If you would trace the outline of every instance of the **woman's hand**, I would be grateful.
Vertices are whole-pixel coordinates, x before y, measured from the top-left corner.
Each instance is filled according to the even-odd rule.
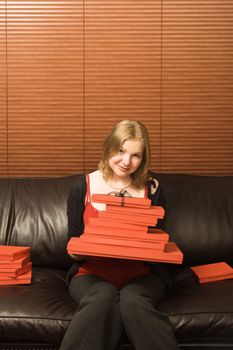
[[[70,254],[69,252],[69,256],[73,259],[77,261],[81,261],[85,260],[89,258],[89,256],[76,254]]]

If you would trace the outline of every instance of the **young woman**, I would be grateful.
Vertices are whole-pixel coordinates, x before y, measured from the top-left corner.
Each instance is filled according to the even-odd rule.
[[[161,264],[150,264],[139,261],[75,255],[71,256],[77,261],[76,270],[69,285],[70,294],[77,303],[78,307],[68,328],[61,345],[60,350],[117,350],[123,328],[131,342],[136,350],[173,350],[178,349],[172,326],[167,316],[156,310],[156,306],[167,291],[170,282],[168,273],[161,269]],[[149,196],[153,205],[163,205],[163,198],[161,189],[157,180],[150,177],[149,171],[150,155],[149,137],[146,128],[141,122],[129,120],[123,120],[114,127],[106,139],[103,147],[102,158],[99,164],[99,169],[87,175],[80,176],[78,181],[71,188],[68,200],[68,236],[80,236],[89,217],[96,217],[99,211],[105,209],[105,204],[91,203],[91,196],[95,193],[141,197]]]

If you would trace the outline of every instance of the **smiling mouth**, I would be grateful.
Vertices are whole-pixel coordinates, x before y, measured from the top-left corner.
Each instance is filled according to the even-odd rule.
[[[119,166],[120,170],[123,170],[121,171],[125,172],[129,170],[129,168],[125,168],[121,166]]]

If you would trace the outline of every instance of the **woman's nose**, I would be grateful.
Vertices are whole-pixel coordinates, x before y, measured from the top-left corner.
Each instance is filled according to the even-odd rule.
[[[124,154],[123,160],[123,164],[126,166],[128,166],[130,163],[130,155],[126,154]]]

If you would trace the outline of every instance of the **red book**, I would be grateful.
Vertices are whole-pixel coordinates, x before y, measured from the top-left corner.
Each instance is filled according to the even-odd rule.
[[[94,236],[98,235],[98,236],[106,239],[106,237],[113,238],[111,239],[116,239],[124,241],[124,240],[137,241],[143,242],[160,243],[167,243],[168,241],[167,237],[165,235],[165,237],[161,235],[156,236],[156,237],[152,235],[143,235],[143,237],[135,237],[116,235],[118,236],[110,234],[112,233],[107,234],[101,233],[98,234],[94,233],[86,233],[84,234],[90,236]]]
[[[103,203],[108,204],[120,206],[146,208],[150,208],[151,204],[151,200],[147,198],[126,197],[118,197],[109,195],[99,194],[93,194],[91,198],[93,202]]]
[[[146,225],[135,225],[131,223],[132,224],[129,223],[116,221],[111,219],[98,217],[96,218],[92,217],[94,218],[89,218],[88,223],[88,225],[92,225],[96,227],[104,227],[109,229],[114,228],[125,229],[130,230],[134,230],[135,232],[146,233],[148,229],[148,226]]]
[[[135,260],[139,260],[159,262],[176,263],[181,264],[183,260],[183,255],[175,243],[171,242],[166,243],[164,251],[159,250],[155,249],[150,249],[141,247],[137,247],[119,246],[104,244],[98,244],[94,243],[86,242],[77,237],[72,237],[68,243],[67,248],[68,252],[72,254],[79,254],[93,256],[102,256],[106,257],[126,259]],[[75,245],[75,249],[71,249],[74,241],[79,244]]]
[[[22,267],[18,268],[0,268],[0,277],[16,277],[26,273],[30,271],[32,267],[32,263],[30,261],[28,264]]]
[[[231,266],[224,262],[217,262],[219,263],[215,263],[202,265],[191,267],[191,269],[195,274],[197,276],[200,283],[205,283],[209,282],[216,281],[233,278],[233,270]]]
[[[142,233],[135,231],[121,229],[107,228],[101,228],[93,226],[88,224],[85,228],[84,234],[99,235],[103,236],[104,237],[114,237],[118,239],[134,240],[152,242],[168,242],[170,236],[166,233],[156,233],[154,234]]]
[[[19,276],[15,278],[7,277],[0,277],[0,285],[9,285],[26,284],[30,284],[31,282],[32,275],[32,271],[30,271],[26,273]]]
[[[134,208],[123,206],[124,207],[111,205],[108,204],[106,208],[106,211],[109,212],[121,213],[131,215],[148,215],[157,218],[163,218],[165,213],[164,209],[162,207],[156,206],[152,206],[146,209],[144,208]]]
[[[159,229],[155,227],[148,227],[148,228],[147,232],[153,234],[151,233],[155,234],[154,233],[156,234],[159,233],[163,233],[165,232],[161,229]]]
[[[0,260],[6,260],[13,261],[22,257],[24,257],[30,253],[30,247],[22,246],[14,246],[4,245],[0,245]]]
[[[104,235],[104,234],[116,236],[119,234],[124,236],[126,237],[127,235],[131,236],[135,236],[135,231],[133,230],[128,230],[123,228],[119,229],[119,228],[100,227],[88,224],[86,224],[85,227],[84,233],[99,234]]]
[[[135,215],[137,216],[126,214],[117,213],[105,211],[99,211],[98,216],[100,218],[105,218],[121,222],[132,223],[130,224],[140,225],[155,226],[157,223],[157,218],[148,216],[146,215]]]
[[[72,248],[76,248],[78,249],[80,241],[92,243],[109,245],[114,246],[122,246],[132,248],[136,247],[140,248],[142,247],[145,249],[151,249],[162,250],[162,252],[165,248],[165,243],[163,242],[144,242],[136,240],[127,240],[117,239],[117,237],[107,237],[84,234],[79,238],[79,239],[77,243],[73,242]]]
[[[213,282],[218,281],[226,280],[227,279],[232,279],[233,277],[233,273],[230,277],[230,275],[224,276],[219,276],[204,278],[199,279],[199,282],[200,284]]]
[[[30,254],[20,258],[13,261],[5,260],[0,259],[0,271],[3,268],[21,268],[29,263],[30,258]]]
[[[156,229],[152,231],[151,231],[149,227],[148,229],[147,236],[151,236],[154,237],[155,240],[163,241],[167,243],[169,240],[169,234],[161,229]]]

